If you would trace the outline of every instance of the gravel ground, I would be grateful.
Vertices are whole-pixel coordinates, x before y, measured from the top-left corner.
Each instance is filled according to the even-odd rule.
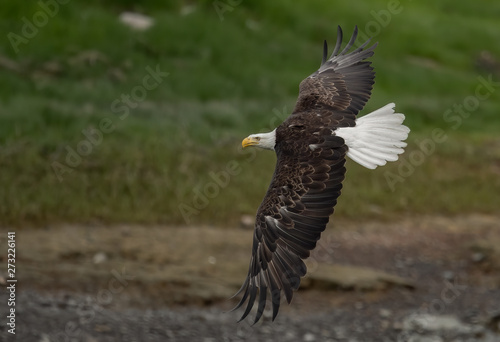
[[[185,342],[200,341],[204,342],[227,341],[396,341],[430,342],[445,341],[461,342],[472,341],[500,342],[499,326],[500,316],[494,317],[493,313],[488,317],[472,308],[464,311],[461,315],[432,312],[405,310],[403,305],[392,305],[391,310],[382,306],[392,304],[385,301],[372,307],[358,301],[353,307],[334,308],[302,314],[297,310],[285,312],[273,323],[267,316],[264,321],[253,326],[247,321],[236,323],[236,314],[226,312],[218,305],[210,307],[184,307],[155,310],[128,309],[120,310],[109,309],[95,304],[88,296],[74,295],[43,295],[33,292],[28,292],[19,297],[15,338],[7,332],[6,326],[2,325],[0,336],[2,341],[48,342],[63,341],[174,341]],[[394,293],[391,300],[402,299],[405,293],[401,293],[401,299]],[[5,302],[7,297],[2,293],[0,301]]]

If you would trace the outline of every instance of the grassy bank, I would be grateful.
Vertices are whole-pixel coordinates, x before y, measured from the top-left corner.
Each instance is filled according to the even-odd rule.
[[[220,1],[228,6],[216,7],[212,1],[172,2],[166,7],[158,1],[147,1],[138,6],[126,1],[114,1],[59,4],[53,15],[34,1],[4,5],[1,23],[5,35],[0,47],[0,221],[3,225],[44,224],[59,222],[80,222],[193,223],[234,224],[243,213],[253,215],[267,187],[274,167],[273,153],[240,150],[240,140],[251,133],[273,129],[293,107],[300,81],[319,66],[323,38],[334,45],[337,25],[341,25],[347,37],[357,23],[363,35],[374,35],[379,44],[373,62],[377,72],[375,90],[365,113],[389,102],[396,102],[398,111],[405,113],[412,131],[403,161],[371,172],[351,163],[337,215],[359,218],[381,215],[432,213],[497,212],[500,189],[500,85],[500,47],[498,42],[500,4],[492,1],[484,7],[466,1],[410,2],[362,1],[353,6],[346,3],[273,1],[236,2]],[[118,22],[120,12],[132,9],[151,16],[156,24],[146,32],[135,31]],[[25,35],[27,22],[34,24],[36,33]],[[35,25],[41,22],[40,11],[47,13],[46,25]]]

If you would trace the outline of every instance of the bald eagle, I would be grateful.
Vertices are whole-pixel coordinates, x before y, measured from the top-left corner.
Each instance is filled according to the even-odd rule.
[[[254,323],[259,321],[269,300],[272,306],[272,320],[276,319],[283,294],[288,304],[292,301],[293,292],[299,288],[300,280],[306,273],[306,267],[303,260],[309,257],[327,224],[340,195],[346,171],[345,164],[346,156],[370,170],[383,165],[388,161],[396,161],[406,145],[405,140],[411,130],[402,124],[405,118],[403,114],[394,113],[394,102],[362,117],[356,117],[370,97],[375,75],[370,62],[365,60],[373,55],[377,43],[367,48],[369,40],[349,53],[356,40],[358,30],[356,26],[348,44],[341,51],[342,31],[339,25],[336,45],[331,56],[327,58],[327,44],[325,40],[322,61],[319,69],[300,83],[299,95],[294,109],[290,116],[274,130],[268,133],[250,135],[242,141],[242,147],[253,146],[276,151],[277,159],[275,170],[271,183],[257,212],[253,240],[252,254],[247,277],[237,295],[243,292],[243,296],[233,311],[248,302],[240,321],[249,314],[257,300],[258,305]]]

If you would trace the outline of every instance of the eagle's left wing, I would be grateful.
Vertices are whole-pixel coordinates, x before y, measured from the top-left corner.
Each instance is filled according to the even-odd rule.
[[[332,135],[330,128],[318,128],[315,135],[308,132],[295,132],[299,135],[280,142],[276,149],[278,158],[274,175],[268,190],[258,210],[256,219],[251,259],[247,277],[243,285],[236,295],[243,291],[243,296],[235,310],[247,302],[246,308],[241,318],[244,319],[250,312],[255,302],[259,303],[254,323],[258,321],[263,313],[267,300],[271,302],[273,310],[273,321],[277,314],[283,297],[290,304],[294,292],[300,286],[300,278],[306,274],[306,267],[303,260],[309,257],[327,224],[340,195],[345,172],[344,164],[347,148],[342,138]],[[291,126],[289,130],[301,130],[301,128]],[[316,115],[311,112],[311,119]]]

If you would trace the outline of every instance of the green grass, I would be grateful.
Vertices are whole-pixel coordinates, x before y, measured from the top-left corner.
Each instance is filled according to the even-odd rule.
[[[334,46],[338,24],[348,37],[356,23],[364,35],[368,28],[378,28],[374,40],[380,43],[372,60],[377,73],[374,93],[364,113],[390,102],[396,102],[398,111],[405,113],[412,132],[402,161],[371,172],[349,161],[349,170],[336,215],[353,218],[410,214],[455,214],[467,212],[497,213],[500,188],[500,114],[500,86],[465,118],[445,113],[476,93],[480,76],[500,81],[499,3],[491,1],[481,6],[470,1],[400,2],[399,13],[391,15],[386,25],[377,24],[374,14],[388,9],[388,1],[361,1],[354,4],[328,1],[243,1],[220,18],[211,1],[165,2],[97,1],[67,3],[26,43],[19,44],[15,52],[6,34],[0,45],[0,190],[0,224],[17,226],[70,222],[186,223],[178,205],[191,208],[190,223],[234,225],[242,214],[254,214],[266,190],[274,168],[274,155],[269,152],[239,149],[242,138],[254,132],[272,130],[293,107],[300,81],[319,67],[323,38]],[[37,1],[7,2],[0,16],[3,31],[22,35],[24,22],[41,10]],[[133,94],[148,75],[147,67],[169,73],[155,88],[146,92],[143,100],[123,108],[122,95]],[[153,16],[156,25],[144,33],[132,30],[118,22],[119,13],[128,10]],[[444,130],[447,138],[417,166],[410,158],[420,153],[419,143],[430,138],[435,127]],[[86,143],[82,130],[98,128],[103,119],[114,126],[94,144]],[[388,173],[399,175],[405,159],[415,170],[392,186],[386,180]],[[68,148],[76,150],[79,145],[89,153],[70,168],[66,161]],[[216,183],[212,174],[228,174],[233,171],[227,181]],[[68,168],[58,177],[54,171],[54,163]],[[214,197],[203,201],[197,190]]]

